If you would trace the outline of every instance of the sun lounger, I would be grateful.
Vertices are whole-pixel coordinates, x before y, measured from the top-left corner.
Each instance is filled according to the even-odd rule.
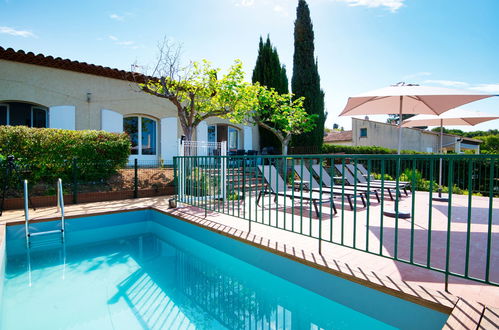
[[[378,189],[374,187],[370,187],[370,189],[364,186],[359,186],[355,188],[350,185],[346,185],[343,187],[340,185],[334,185],[334,181],[332,181],[330,176],[326,169],[322,168],[321,164],[312,165],[312,169],[319,178],[322,176],[322,185],[328,188],[332,188],[336,190],[341,192],[343,189],[347,193],[352,193],[356,191],[361,194],[368,198],[368,195],[374,195],[379,203],[380,201],[379,195],[378,193]],[[306,179],[309,176],[304,175]],[[333,186],[331,186],[331,182],[333,182]],[[317,183],[318,187],[320,185]]]
[[[320,203],[331,203],[335,215],[337,212],[336,208],[330,197],[325,198],[322,194],[313,191],[305,194],[300,194],[290,188],[289,189],[277,170],[273,165],[258,165],[258,168],[262,174],[267,184],[266,187],[270,188],[270,190],[260,191],[257,200],[257,205],[259,205],[259,201],[263,193],[269,193],[275,196],[274,201],[277,205],[277,199],[279,195],[287,198],[294,199],[306,200],[313,204],[318,218],[320,215],[318,205]]]
[[[342,164],[335,164],[335,168],[340,174],[344,174],[344,178],[343,178],[350,186],[367,187],[368,185],[367,183],[362,183],[355,179],[353,175],[346,166],[343,168]],[[383,188],[387,191],[389,195],[391,200],[394,200],[392,192],[392,189],[396,189],[396,187],[388,185],[383,185]],[[382,184],[373,184],[369,183],[369,188],[382,188]]]
[[[308,169],[304,165],[303,168],[295,168],[295,172],[301,180],[305,180],[309,182],[309,186],[308,189],[316,192],[323,193],[333,194],[333,196],[341,196],[344,194],[347,198],[351,210],[354,210],[353,201],[352,203],[352,198],[356,197],[360,197],[364,207],[366,206],[366,203],[362,189],[359,189],[356,193],[349,189],[343,190],[340,188],[321,187],[320,185],[310,173]],[[301,173],[303,173],[303,177],[300,177]]]
[[[346,164],[347,167],[350,172],[355,175],[356,174],[357,181],[363,184],[367,184],[367,180],[365,176],[363,175],[359,169],[358,163],[357,166],[357,173],[355,173],[356,168],[354,164]],[[383,180],[384,182],[384,186],[386,187],[390,187],[396,189],[397,187],[397,182],[392,180]],[[400,182],[399,181],[398,186],[399,189],[403,189],[407,197],[408,195],[407,188],[409,183],[405,182]],[[371,187],[373,183],[376,185],[381,185],[381,180],[378,182],[374,182],[370,181],[370,182]]]
[[[371,178],[371,180],[369,181],[374,182],[381,183],[381,180],[375,179],[372,174],[370,174],[364,166],[363,164],[359,163],[357,163],[357,169],[366,179],[369,175]],[[409,185],[412,184],[408,181],[399,181],[399,184],[402,185]],[[391,183],[396,184],[396,181],[392,180],[382,180],[386,183]]]

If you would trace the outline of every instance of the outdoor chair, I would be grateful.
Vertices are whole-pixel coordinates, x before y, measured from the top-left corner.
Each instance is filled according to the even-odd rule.
[[[363,164],[359,163],[357,164],[357,168],[362,175],[367,178],[369,175],[371,179],[369,180],[372,182],[379,182],[379,183],[383,180],[375,179],[373,175],[369,173]],[[400,184],[410,185],[412,183],[408,181],[399,181],[399,185]],[[394,180],[384,180],[385,183],[391,183],[395,184],[397,182]]]
[[[306,190],[311,190],[315,192],[332,194],[334,196],[346,196],[351,210],[355,210],[354,209],[352,198],[360,197],[364,207],[367,205],[364,197],[365,195],[367,199],[367,189],[358,189],[356,193],[349,188],[342,190],[341,188],[329,187],[322,187],[315,179],[311,174],[307,167],[304,166],[300,168],[295,168],[295,172],[302,182],[309,179],[309,186]],[[300,175],[303,174],[303,177]]]
[[[378,193],[379,189],[371,187],[368,190],[367,187],[361,186],[355,188],[350,185],[346,185],[343,187],[340,185],[335,185],[334,182],[325,168],[324,168],[319,164],[312,165],[312,171],[320,178],[322,174],[322,185],[328,188],[334,188],[338,190],[344,189],[345,191],[352,192],[356,189],[358,193],[363,194],[367,199],[369,195],[374,195],[379,203],[380,202],[380,198]],[[333,186],[331,186],[331,182],[333,182]]]
[[[369,185],[366,183],[358,182],[350,171],[347,166],[343,168],[342,164],[335,164],[335,168],[340,174],[344,173],[344,177],[342,179],[351,186],[363,187],[367,187]],[[391,190],[397,188],[389,185],[383,185],[383,188],[388,192],[389,196],[393,202],[394,198]],[[370,182],[369,187],[372,188],[378,188],[378,189],[382,188],[382,184],[371,184]]]
[[[335,205],[331,202],[330,198],[323,198],[322,194],[313,191],[304,195],[296,193],[293,188],[289,188],[277,170],[274,165],[258,165],[258,168],[266,182],[265,190],[259,192],[257,199],[257,204],[259,207],[259,202],[261,197],[265,192],[275,196],[274,201],[277,205],[278,197],[281,196],[294,200],[295,199],[306,200],[313,204],[318,218],[320,218],[318,204],[331,203],[334,214],[338,214]]]
[[[358,181],[362,184],[367,184],[367,180],[365,176],[363,175],[359,169],[359,165],[357,162],[357,173],[355,173],[356,169],[354,164],[346,164],[347,167],[350,172],[355,175]],[[407,188],[409,184],[408,182],[399,182],[398,184],[398,188],[403,190],[406,196],[408,196],[408,193]],[[392,180],[383,180],[384,182],[384,187],[388,186],[395,189],[397,188],[397,182]],[[381,185],[382,180],[378,180],[380,181],[370,181],[371,187],[373,183],[377,185]]]
[[[257,160],[256,156],[258,153],[258,151],[254,150],[247,150],[247,160],[246,164],[253,167],[256,166],[257,162]]]

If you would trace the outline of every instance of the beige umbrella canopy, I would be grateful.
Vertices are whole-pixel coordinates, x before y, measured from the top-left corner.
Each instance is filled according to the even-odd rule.
[[[443,153],[443,126],[474,126],[478,124],[492,120],[499,119],[498,115],[491,114],[460,109],[452,109],[438,116],[434,115],[418,115],[402,122],[402,127],[431,126],[440,126],[440,153]],[[442,159],[440,159],[439,172],[439,195],[438,200],[444,201],[448,198],[442,198]]]
[[[459,108],[447,111],[439,116],[433,115],[418,115],[406,120],[402,122],[402,127],[432,126],[474,126],[478,124],[492,120],[499,119],[499,115],[460,109]]]
[[[465,91],[439,87],[423,86],[411,84],[399,83],[392,86],[371,91],[349,98],[345,107],[339,116],[352,115],[398,114],[401,118],[402,114],[426,114],[439,115],[449,110],[465,104],[497,95],[491,94],[482,94],[471,91]],[[398,151],[400,154],[401,144],[401,122],[399,122],[399,132]]]

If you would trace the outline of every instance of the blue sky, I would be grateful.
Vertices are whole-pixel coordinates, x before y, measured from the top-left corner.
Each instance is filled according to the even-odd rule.
[[[309,0],[316,38],[315,43],[322,85],[325,92],[328,115],[327,126],[338,123],[346,128],[350,128],[350,117],[337,117],[350,96],[389,85],[400,81],[481,91],[499,94],[499,0],[466,1],[462,0]],[[145,65],[153,64],[157,49],[157,44],[164,36],[183,44],[183,60],[199,60],[205,58],[222,68],[226,68],[236,59],[242,59],[249,80],[256,59],[259,36],[269,34],[291,79],[293,47],[293,26],[297,1],[287,0],[151,0],[137,1],[99,0],[71,1],[0,0],[0,46],[34,52],[128,70],[133,62]],[[468,104],[465,108],[499,114],[499,97]],[[473,129],[498,128],[496,121],[477,126]]]

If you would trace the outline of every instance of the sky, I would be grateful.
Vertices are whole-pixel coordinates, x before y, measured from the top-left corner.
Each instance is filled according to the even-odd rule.
[[[242,60],[249,82],[256,59],[259,37],[269,35],[291,80],[293,49],[293,32],[297,1],[293,0],[132,0],[90,0],[78,1],[44,0],[0,0],[0,46],[127,70],[135,63],[151,67],[157,55],[159,42],[165,38],[182,45],[184,61],[207,59],[219,68],[226,69],[237,59]],[[326,126],[331,127],[336,123],[348,130],[351,125],[351,117],[338,117],[349,97],[400,82],[439,86],[499,94],[499,0],[308,0],[315,33],[315,48],[328,115]],[[499,96],[466,105],[466,109],[499,114]],[[464,130],[497,128],[499,120],[470,127],[458,127]],[[384,116],[372,116],[371,119],[385,121]]]

